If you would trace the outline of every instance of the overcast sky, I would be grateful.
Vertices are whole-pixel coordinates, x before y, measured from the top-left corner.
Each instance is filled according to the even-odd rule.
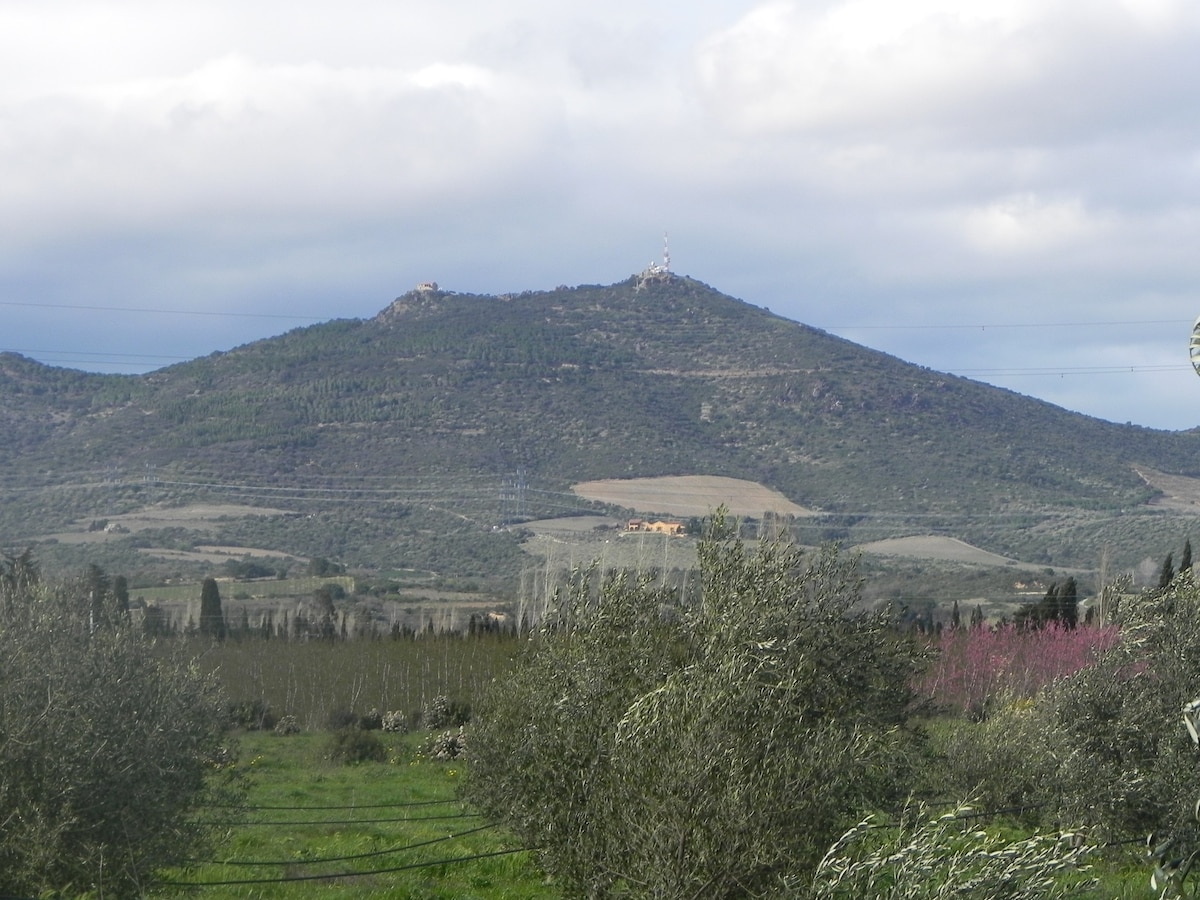
[[[1109,420],[1177,430],[1200,425],[1200,382],[1187,361],[1187,340],[1200,305],[1200,5],[1193,0],[606,0],[287,1],[0,0],[0,346],[46,362],[98,371],[141,372],[331,318],[368,318],[423,279],[463,292],[495,293],[621,280],[659,257],[668,230],[673,269],[761,307],[934,369],[962,374]]]

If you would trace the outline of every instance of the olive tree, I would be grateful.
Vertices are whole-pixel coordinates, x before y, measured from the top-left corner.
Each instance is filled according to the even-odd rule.
[[[699,545],[700,585],[692,598],[628,574],[581,575],[559,599],[558,608],[532,638],[519,664],[487,693],[472,730],[469,795],[486,813],[506,821],[543,855],[544,866],[559,877],[568,893],[580,896],[737,897],[772,893],[813,870],[830,844],[865,811],[899,801],[918,741],[905,725],[915,658],[910,646],[891,627],[886,613],[864,610],[853,565],[828,548],[807,563],[796,548],[778,541],[747,548],[739,542],[707,539]]]
[[[1169,832],[1182,842],[1200,847],[1200,832],[1192,812],[1196,795],[1200,795],[1200,769],[1186,731],[1180,727],[1179,710],[1195,697],[1200,683],[1200,591],[1189,572],[1177,575],[1166,587],[1111,602],[1110,618],[1123,629],[1121,641],[1098,661],[1055,686],[1049,697],[1067,751],[1060,754],[1058,787],[1060,811],[1067,820],[1086,821],[1105,830],[1111,837]]]
[[[203,824],[202,806],[217,799],[230,804],[240,796],[230,774],[222,778],[220,746],[224,711],[214,683],[182,660],[151,649],[123,616],[95,620],[88,595],[77,584],[54,587],[39,582],[27,558],[0,562],[0,895],[23,896],[61,893],[133,896],[145,891],[159,869],[202,853],[211,830]]]

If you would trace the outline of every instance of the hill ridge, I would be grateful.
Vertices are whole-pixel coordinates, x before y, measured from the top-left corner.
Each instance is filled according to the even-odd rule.
[[[483,573],[492,554],[467,545],[503,545],[501,569],[515,564],[515,539],[490,530],[524,517],[579,510],[569,486],[588,480],[709,473],[755,481],[825,515],[820,537],[858,541],[901,536],[927,526],[1004,556],[1079,563],[1111,544],[1133,560],[1186,525],[1147,503],[1158,491],[1135,473],[1134,465],[1180,476],[1200,475],[1200,433],[1159,431],[1100,421],[1017,393],[911,364],[770,312],[686,277],[643,282],[633,275],[622,282],[493,296],[410,290],[367,319],[334,319],[139,376],[98,375],[45,366],[12,354],[0,354],[0,544],[155,502],[183,502],[231,493],[288,499],[297,519],[275,525],[278,550],[341,558],[383,568],[398,563]],[[413,533],[458,534],[436,551]],[[438,503],[427,503],[403,479],[422,479]],[[204,542],[235,543],[238,525]],[[304,524],[313,515],[334,534]],[[1130,534],[1130,515],[1137,515],[1140,534]]]

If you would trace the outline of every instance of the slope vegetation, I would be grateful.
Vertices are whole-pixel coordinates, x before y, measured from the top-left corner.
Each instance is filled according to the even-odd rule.
[[[1183,528],[1175,510],[1147,505],[1162,492],[1133,468],[1176,476],[1200,477],[1200,436],[1117,425],[1082,416],[1024,396],[911,365],[738,301],[692,279],[674,278],[491,297],[426,291],[402,295],[373,319],[328,322],[141,376],[100,376],[47,367],[12,354],[0,354],[0,544],[11,548],[87,519],[125,515],[155,504],[232,503],[286,510],[291,515],[208,521],[196,529],[153,529],[104,545],[112,555],[151,541],[260,547],[384,568],[413,567],[474,577],[511,576],[520,562],[519,538],[494,526],[596,507],[570,488],[584,481],[706,475],[755,481],[802,509],[820,510],[803,537],[861,542],[929,533],[955,537],[1004,556],[1059,562],[1092,562],[1105,546],[1120,560],[1157,552]],[[63,550],[46,543],[43,557]]]

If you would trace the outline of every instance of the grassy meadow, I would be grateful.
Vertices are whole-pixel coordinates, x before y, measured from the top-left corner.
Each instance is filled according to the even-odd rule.
[[[220,900],[246,898],[355,898],[364,896],[426,900],[503,900],[559,897],[539,870],[534,859],[508,831],[478,817],[455,796],[464,771],[462,763],[432,760],[426,751],[429,732],[394,735],[378,733],[387,746],[387,761],[345,765],[327,759],[331,735],[320,731],[283,736],[265,731],[242,734],[236,766],[249,777],[248,812],[222,826],[222,836],[213,858],[165,874],[159,894]],[[219,821],[225,811],[207,810]]]
[[[481,818],[457,796],[470,760],[439,761],[429,754],[435,732],[416,727],[406,734],[372,732],[387,748],[384,761],[343,764],[332,759],[333,733],[329,727],[342,711],[401,710],[416,724],[421,710],[437,695],[472,705],[493,677],[511,665],[521,642],[511,637],[486,634],[469,637],[424,635],[413,638],[300,643],[274,640],[175,645],[219,677],[231,702],[260,702],[278,716],[295,715],[303,732],[284,736],[268,731],[238,732],[235,768],[247,777],[249,811],[222,824],[214,857],[166,874],[159,895],[240,898],[339,897],[454,898],[555,898],[562,894],[510,831]],[[1081,628],[1079,632],[1022,636],[1013,630],[947,637],[920,691],[938,702],[943,714],[925,723],[932,741],[930,765],[952,766],[964,749],[988,740],[985,725],[960,713],[978,701],[975,682],[963,685],[962,672],[993,679],[982,690],[1011,697],[1033,697],[1042,685],[1090,661],[1110,636]],[[1099,884],[1080,898],[1131,900],[1148,896],[1149,872],[1139,840],[1098,851],[1089,861]],[[1031,833],[1037,826],[1016,816],[987,814],[991,803],[976,804],[982,815],[963,824],[1010,836]],[[965,798],[940,794],[949,805]],[[205,811],[221,822],[224,810]]]

